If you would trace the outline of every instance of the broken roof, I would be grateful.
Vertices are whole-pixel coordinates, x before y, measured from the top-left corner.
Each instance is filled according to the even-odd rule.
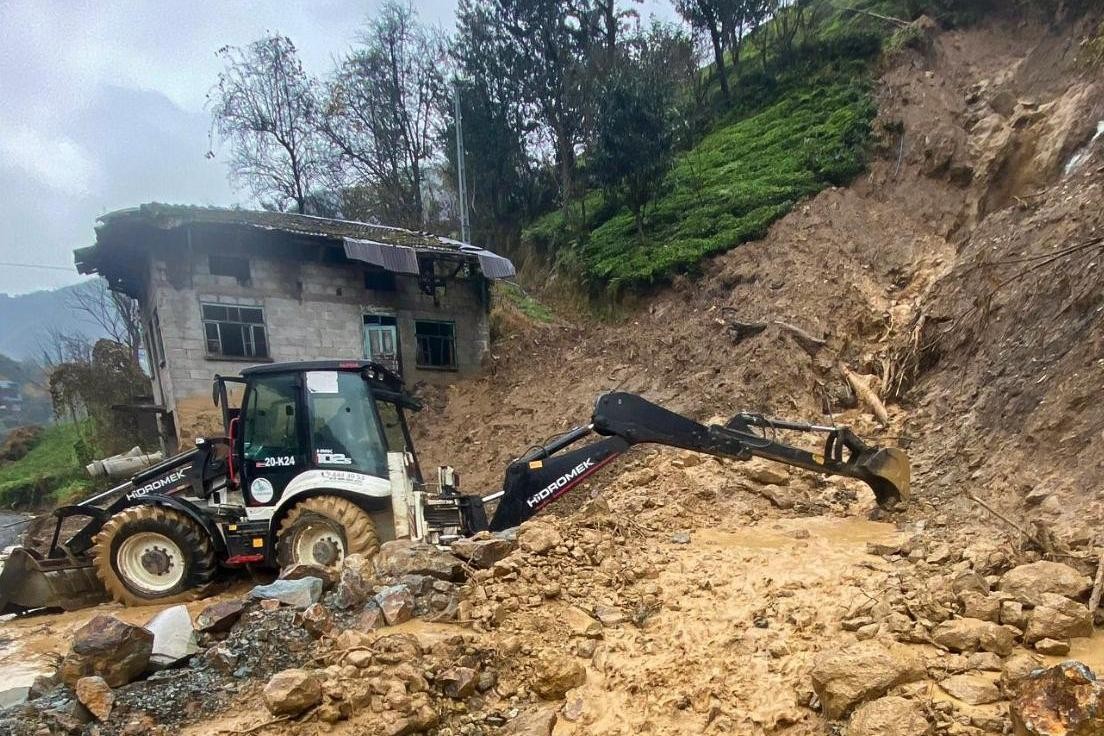
[[[98,218],[95,245],[74,250],[77,269],[82,274],[98,273],[116,282],[111,273],[115,252],[134,250],[133,233],[150,229],[168,231],[191,226],[219,226],[285,233],[321,243],[342,247],[347,258],[368,262],[391,270],[410,273],[409,266],[397,267],[393,264],[416,263],[416,254],[432,254],[455,260],[478,262],[484,274],[490,278],[509,278],[515,274],[513,265],[508,259],[481,248],[442,236],[390,226],[292,213],[154,203],[147,203],[137,207],[113,211]]]

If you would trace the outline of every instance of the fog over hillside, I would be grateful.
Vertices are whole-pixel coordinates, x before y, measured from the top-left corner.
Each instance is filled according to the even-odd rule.
[[[42,347],[48,340],[51,330],[57,330],[67,333],[81,333],[94,340],[104,336],[103,329],[86,315],[73,309],[68,302],[75,291],[89,288],[95,282],[88,281],[54,290],[39,291],[13,296],[0,293],[0,354],[19,360],[38,358]]]

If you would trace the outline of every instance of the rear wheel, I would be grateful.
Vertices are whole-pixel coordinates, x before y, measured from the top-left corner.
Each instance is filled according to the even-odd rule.
[[[379,550],[379,541],[373,520],[369,514],[349,500],[334,496],[319,496],[297,503],[280,524],[278,536],[278,556],[281,567],[302,563],[330,567],[339,566],[344,557],[350,554],[361,554],[371,557]]]
[[[212,542],[204,530],[190,518],[175,510],[149,505],[143,505],[124,510],[110,518],[94,538],[93,561],[96,573],[113,599],[129,606],[183,602],[195,599],[205,594],[217,571],[217,562]]]

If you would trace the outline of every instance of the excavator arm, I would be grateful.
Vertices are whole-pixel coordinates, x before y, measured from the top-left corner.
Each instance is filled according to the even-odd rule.
[[[664,445],[740,461],[759,457],[820,473],[855,478],[870,485],[880,507],[891,508],[909,498],[910,467],[906,455],[899,449],[867,446],[848,427],[815,425],[770,419],[756,414],[738,414],[723,425],[705,425],[630,393],[610,392],[598,398],[590,425],[575,428],[540,446],[534,447],[507,467],[503,491],[482,500],[500,502],[488,526],[492,532],[516,526],[561,497],[632,446],[647,443]],[[825,435],[819,453],[785,444],[776,439],[779,430]],[[597,440],[579,447],[572,447],[587,438],[597,436]]]

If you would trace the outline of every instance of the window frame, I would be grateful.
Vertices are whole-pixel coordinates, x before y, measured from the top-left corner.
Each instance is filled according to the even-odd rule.
[[[459,371],[459,361],[457,351],[457,335],[456,322],[448,320],[422,319],[414,319],[415,351],[415,365],[418,370],[426,370],[454,372]],[[439,365],[425,362],[423,358],[424,352],[422,346],[422,339],[440,339],[447,340],[450,344],[451,365]],[[451,336],[435,335],[427,335],[420,333],[419,328],[421,324],[447,325],[451,332]]]
[[[200,301],[201,319],[206,359],[217,360],[268,362],[272,360],[271,347],[267,330],[267,324],[263,305]],[[247,347],[252,345],[252,354],[236,355],[226,353],[222,325],[232,325],[244,328],[249,327],[249,338],[247,342],[245,331],[242,332],[243,352],[248,353]],[[260,313],[260,322],[243,322],[239,311],[239,320],[208,318],[206,308],[239,309],[255,310]],[[219,352],[214,352],[210,349],[213,338],[208,336],[208,328],[211,324],[216,327]],[[255,329],[260,329],[264,345],[263,354],[257,352],[257,339]]]
[[[241,285],[247,285],[251,283],[251,261],[248,256],[218,253],[208,253],[208,271],[211,276],[216,277],[233,278]],[[244,268],[227,268],[216,270],[215,265],[219,260],[223,266],[244,264]]]

